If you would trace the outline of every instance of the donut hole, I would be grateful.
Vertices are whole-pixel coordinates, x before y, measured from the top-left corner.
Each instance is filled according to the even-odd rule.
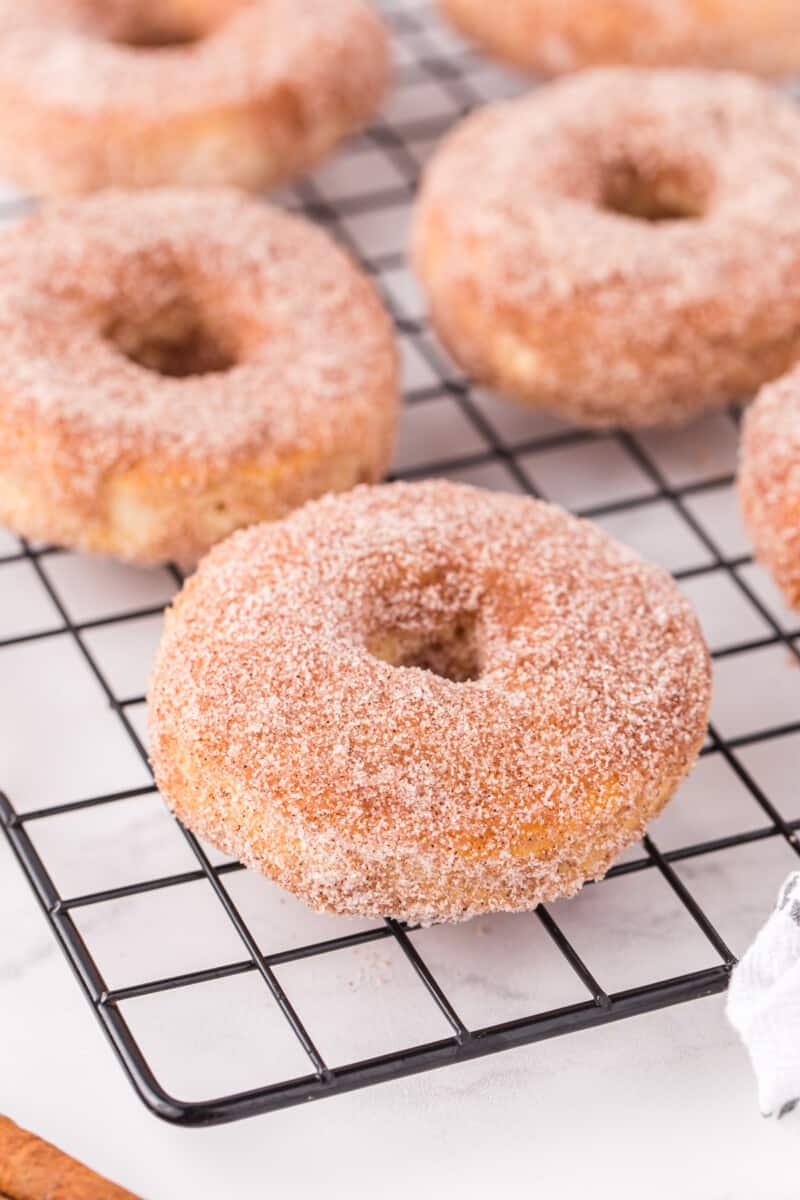
[[[192,45],[204,39],[211,30],[211,24],[200,19],[190,20],[188,13],[185,19],[174,13],[164,12],[162,4],[146,2],[113,4],[103,11],[94,7],[84,14],[84,23],[88,32],[112,44],[133,49],[146,50],[179,48]]]
[[[388,631],[368,639],[367,648],[373,656],[399,669],[418,668],[455,683],[460,683],[477,680],[483,673],[483,658],[476,614],[463,613],[433,630]]]
[[[151,318],[121,317],[114,320],[105,331],[106,338],[128,360],[158,375],[177,379],[225,372],[235,366],[238,360],[229,336],[214,328],[195,304],[184,301],[175,304]]]
[[[201,40],[205,34],[197,30],[191,29],[165,28],[141,26],[127,31],[120,35],[109,39],[115,44],[135,49],[151,50],[156,49],[166,49],[189,46]]]
[[[684,173],[664,171],[660,173],[646,173],[632,162],[614,164],[605,171],[602,182],[601,206],[607,211],[635,219],[653,223],[700,219],[705,214],[708,200],[707,189],[700,180],[691,179]]]
[[[252,0],[193,0],[192,4],[178,6],[159,0],[107,0],[103,4],[96,0],[69,0],[69,12],[72,23],[86,35],[122,47],[138,50],[180,49],[202,41],[219,28],[239,9],[246,7]]]

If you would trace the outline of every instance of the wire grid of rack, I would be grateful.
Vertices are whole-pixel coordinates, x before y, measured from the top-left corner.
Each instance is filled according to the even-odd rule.
[[[359,257],[382,288],[395,318],[407,368],[406,410],[396,473],[405,478],[441,474],[554,498],[616,531],[626,518],[628,534],[656,553],[660,529],[679,528],[691,551],[663,551],[676,577],[718,622],[712,653],[723,698],[720,720],[714,717],[701,759],[725,763],[727,777],[751,806],[752,820],[744,818],[660,848],[657,834],[620,860],[603,882],[582,892],[591,906],[615,880],[645,874],[659,878],[700,939],[704,952],[664,979],[643,971],[632,986],[613,987],[592,968],[591,955],[570,932],[562,904],[509,918],[517,929],[535,924],[579,989],[579,999],[485,1024],[468,1018],[426,952],[423,933],[391,920],[281,947],[279,925],[268,952],[231,890],[241,866],[218,858],[186,830],[180,830],[193,858],[189,868],[151,877],[144,859],[137,878],[79,894],[61,894],[36,828],[154,794],[152,782],[110,788],[52,803],[14,805],[14,795],[0,797],[3,829],[70,964],[127,1074],[144,1102],[159,1116],[182,1124],[210,1124],[261,1113],[646,1012],[723,990],[736,957],[714,916],[715,872],[687,879],[686,864],[716,862],[720,853],[758,843],[782,844],[788,859],[799,852],[800,814],[770,792],[747,754],[786,745],[800,735],[800,623],[784,610],[737,536],[717,523],[730,501],[737,415],[716,414],[710,432],[667,436],[593,435],[511,408],[471,386],[432,340],[401,253],[405,222],[424,156],[449,125],[475,104],[519,90],[520,82],[464,45],[419,0],[388,0],[382,5],[398,51],[397,91],[386,113],[358,142],[280,199],[325,225]],[[128,1001],[170,993],[180,1002],[193,988],[252,975],[303,1051],[306,1069],[215,1097],[182,1101],[168,1093],[123,1011]],[[307,1014],[307,998],[281,976],[284,967],[372,945],[394,947],[439,1015],[440,1036],[392,1045],[385,1052],[335,1064],[323,1050]],[[127,899],[175,890],[192,882],[207,886],[238,940],[239,954],[203,967],[110,986],[80,921],[81,913]],[[76,559],[55,548],[8,539],[0,544],[0,573],[24,569],[44,596],[50,618],[42,628],[0,636],[0,667],[21,668],[6,655],[69,640],[142,764],[146,764],[142,694],[129,695],[100,651],[96,635],[155,619],[181,576],[171,568],[165,595],[155,602],[87,616],[65,592],[65,563]],[[761,712],[724,702],[740,684],[725,672],[736,663],[738,680],[785,668]],[[470,970],[491,973],[489,957],[474,943]],[[721,613],[744,614],[732,637]]]

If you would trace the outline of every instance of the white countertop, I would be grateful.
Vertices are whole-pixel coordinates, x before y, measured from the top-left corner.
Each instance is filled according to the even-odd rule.
[[[351,1197],[478,1196],[514,1187],[514,1194],[571,1197],[701,1197],[705,1200],[796,1200],[798,1119],[767,1122],[758,1115],[749,1065],[722,1017],[722,1000],[717,997],[456,1067],[227,1126],[203,1130],[180,1130],[157,1121],[138,1101],[109,1050],[5,844],[0,844],[0,909],[2,924],[0,967],[0,1106],[18,1120],[149,1200],[218,1200],[222,1197],[347,1195]]]

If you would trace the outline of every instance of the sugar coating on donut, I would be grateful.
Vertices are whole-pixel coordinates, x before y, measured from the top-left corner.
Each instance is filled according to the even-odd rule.
[[[683,423],[698,411],[737,399],[784,371],[800,353],[800,116],[793,105],[756,81],[735,74],[610,68],[565,78],[517,101],[489,106],[469,118],[447,137],[426,169],[414,223],[413,252],[435,325],[449,348],[472,375],[528,403],[547,407],[587,425]]]
[[[765,388],[745,413],[740,452],[739,489],[746,524],[758,554],[781,587],[789,604],[800,608],[800,367]]]
[[[0,245],[0,507],[5,520],[27,534],[100,548],[82,538],[81,529],[103,517],[105,492],[114,481],[147,472],[151,490],[163,487],[175,521],[237,474],[247,497],[249,520],[268,516],[273,476],[289,477],[283,509],[331,488],[381,476],[390,455],[397,409],[396,357],[390,323],[368,279],[321,229],[228,189],[165,189],[134,193],[112,192],[52,204],[7,233]],[[339,461],[355,476],[337,483]],[[184,558],[196,550],[188,533]],[[175,357],[189,354],[185,368]]]
[[[340,138],[363,124],[379,104],[389,81],[388,41],[380,23],[364,0],[305,0],[300,14],[295,0],[252,0],[209,5],[216,18],[185,43],[152,48],[136,43],[140,9],[151,10],[156,30],[174,6],[179,25],[184,6],[124,2],[108,7],[85,0],[34,0],[21,6],[13,0],[0,0],[0,156],[4,169],[30,187],[46,192],[89,190],[109,186],[224,183],[261,188],[299,172]]]
[[[387,325],[371,287],[346,254],[309,222],[231,191],[194,192],[168,189],[140,193],[106,192],[82,200],[54,202],[7,233],[0,244],[0,350],[5,404],[24,418],[62,421],[87,438],[84,466],[97,472],[119,456],[120,447],[152,451],[164,446],[197,462],[207,462],[267,442],[275,454],[325,434],[325,424],[341,421],[333,398],[357,413],[377,362],[385,357]],[[188,383],[146,373],[116,352],[104,333],[108,323],[129,309],[133,319],[165,312],[186,293],[197,297],[198,307],[224,312],[227,325],[242,338],[241,360],[230,373],[198,376]],[[190,393],[203,390],[202,404]]]
[[[488,49],[524,67],[548,74],[558,74],[596,65],[629,63],[646,66],[685,66],[731,68],[772,76],[789,74],[800,68],[800,27],[795,0],[629,0],[496,0],[491,5],[482,0],[440,0],[440,7],[464,32],[480,41]]]
[[[586,878],[600,876],[618,852],[641,833],[693,762],[703,737],[709,702],[709,662],[696,620],[672,579],[592,526],[540,501],[436,481],[361,489],[311,503],[284,521],[237,533],[207,556],[169,614],[150,691],[151,749],[158,786],[177,814],[202,837],[267,874],[321,910],[420,920],[460,919],[482,911],[522,909],[576,890]]]
[[[137,52],[123,43],[90,36],[93,25],[90,6],[59,0],[28,0],[22,12],[15,0],[4,0],[0,8],[0,34],[9,30],[5,47],[0,41],[0,79],[16,79],[27,95],[60,109],[63,105],[83,112],[136,113],[163,120],[166,114],[196,110],[201,104],[222,109],[254,99],[271,86],[298,84],[311,115],[325,116],[322,106],[330,96],[330,75],[352,58],[366,74],[364,84],[385,65],[374,40],[375,20],[361,0],[304,0],[302,20],[294,0],[256,0],[231,6],[234,13],[204,37],[171,51],[170,56]],[[71,19],[78,9],[79,20]]]

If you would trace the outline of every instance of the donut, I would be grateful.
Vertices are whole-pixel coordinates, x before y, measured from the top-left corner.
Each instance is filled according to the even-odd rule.
[[[800,367],[796,367],[791,373],[764,388],[745,413],[741,440],[738,485],[744,520],[757,554],[771,573],[782,590],[790,606],[800,609]]]
[[[112,191],[54,202],[16,227],[0,241],[0,521],[27,537],[143,563],[171,560],[190,566],[210,545],[240,525],[281,516],[310,497],[378,479],[389,462],[397,409],[396,353],[389,321],[368,279],[325,234],[305,221],[229,189],[157,189],[139,192]]]
[[[260,190],[303,171],[346,135],[363,125],[379,104],[388,82],[388,43],[380,22],[361,0],[304,0],[301,13],[294,0],[61,0],[0,0],[0,171],[37,193],[69,193],[112,187],[231,184]]]
[[[694,615],[672,579],[588,523],[533,498],[486,492],[445,480],[366,487],[311,502],[284,520],[238,532],[215,548],[185,586],[168,616],[149,691],[151,755],[159,790],[178,817],[201,837],[295,893],[316,910],[429,923],[499,910],[520,910],[576,891],[587,878],[598,878],[621,849],[639,837],[691,765],[703,740],[709,705],[709,658]]]
[[[441,10],[459,29],[491,53],[522,68],[549,76],[598,65],[684,66],[737,69],[764,76],[785,76],[800,69],[800,26],[796,0],[492,0],[438,0]]]
[[[752,394],[763,383],[784,373],[800,353],[800,112],[762,83],[731,73],[602,68],[556,81],[521,99],[489,106],[466,119],[439,147],[424,176],[414,219],[413,256],[438,334],[472,377],[532,406],[544,407],[585,427],[681,425],[702,411]]]

